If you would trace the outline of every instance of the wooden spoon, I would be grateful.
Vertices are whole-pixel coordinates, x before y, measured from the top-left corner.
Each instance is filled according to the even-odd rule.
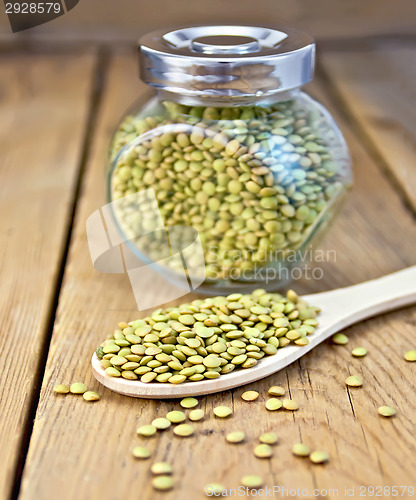
[[[312,305],[320,307],[322,312],[318,317],[319,325],[313,334],[309,336],[310,344],[302,347],[291,345],[278,350],[278,353],[261,359],[257,365],[248,369],[239,369],[215,379],[178,384],[160,383],[145,383],[107,376],[95,352],[92,358],[92,367],[95,378],[101,383],[115,392],[134,397],[158,399],[171,398],[181,398],[187,396],[204,395],[230,389],[256,381],[278,371],[292,363],[332,335],[341,330],[364,319],[415,303],[416,299],[416,265],[381,278],[356,285],[301,297]]]

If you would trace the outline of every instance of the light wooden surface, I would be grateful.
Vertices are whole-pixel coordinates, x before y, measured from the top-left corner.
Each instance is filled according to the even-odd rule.
[[[115,394],[100,386],[91,375],[90,358],[95,348],[120,320],[130,321],[138,316],[127,276],[100,274],[91,265],[85,233],[85,223],[88,216],[105,202],[104,162],[109,137],[122,112],[143,90],[136,77],[136,55],[133,50],[127,53],[114,53],[100,64],[105,86],[99,100],[87,153],[87,162],[78,199],[68,256],[28,453],[26,457],[19,498],[26,500],[73,499],[123,500],[132,496],[141,500],[191,500],[203,498],[202,488],[210,481],[222,482],[228,487],[238,487],[240,476],[250,473],[261,473],[269,486],[276,485],[292,488],[322,489],[339,488],[339,498],[343,498],[345,486],[355,486],[357,495],[361,486],[414,485],[416,406],[414,395],[416,366],[403,360],[404,351],[415,347],[416,310],[412,307],[361,323],[346,330],[351,339],[347,347],[324,343],[284,370],[250,386],[201,398],[200,405],[208,413],[205,421],[195,424],[196,435],[188,439],[177,438],[169,431],[147,440],[137,438],[135,428],[179,406],[173,401],[138,400]],[[385,171],[386,159],[380,160],[363,137],[348,103],[340,99],[332,75],[338,69],[329,58],[324,61],[325,77],[318,77],[308,90],[324,102],[337,119],[350,146],[355,168],[355,185],[340,218],[324,242],[324,249],[336,249],[336,261],[322,263],[324,278],[317,282],[305,280],[294,285],[297,290],[310,293],[343,286],[378,277],[416,263],[416,226],[411,212],[403,202],[403,192]],[[36,389],[30,386],[27,348],[20,346],[13,354],[26,357],[11,364],[7,358],[2,366],[5,379],[2,399],[6,394],[10,401],[21,397],[11,377],[22,367],[26,374],[21,383],[26,386],[26,398],[36,397]],[[154,459],[174,462],[175,489],[167,493],[155,493],[150,486],[149,466]],[[271,413],[264,408],[268,386],[282,384],[301,407],[295,414],[283,411]],[[77,64],[77,78],[70,90],[79,97],[77,106],[68,97],[69,89],[56,106],[57,110],[67,106],[85,113],[87,108],[83,96],[91,77],[91,64]],[[59,397],[51,391],[55,383],[68,383],[82,380],[102,395],[99,402],[90,405],[77,396]],[[332,460],[326,466],[312,466],[308,461],[295,458],[290,453],[291,444],[301,440],[315,448],[329,451]],[[267,430],[275,430],[281,439],[270,462],[257,459],[251,454],[258,434]],[[152,460],[138,462],[131,457],[132,446],[145,442],[153,452]],[[234,408],[234,416],[224,422],[212,417],[212,407],[227,403]],[[232,446],[224,441],[225,433],[242,428],[248,435],[247,443]],[[353,372],[362,375],[365,385],[359,389],[346,389],[344,379]],[[394,419],[382,419],[377,413],[377,407],[384,404],[394,406],[398,413]],[[3,324],[12,317],[28,324],[28,314],[19,314],[3,306]],[[253,403],[242,402],[240,395],[246,389],[257,389],[262,395]],[[370,353],[363,359],[353,359],[349,351],[356,346],[365,346]],[[31,335],[30,353],[34,354],[36,343],[39,357],[47,350]],[[66,135],[75,145],[80,129],[73,125]],[[19,296],[16,303],[34,307],[33,296]],[[386,66],[384,79],[408,78],[406,72],[391,74]],[[68,224],[67,214],[50,209],[50,217],[61,217],[62,225]],[[39,323],[43,317],[39,308],[29,314],[31,320]],[[39,290],[48,284],[45,266],[42,284],[29,283]],[[7,429],[15,412],[7,419],[2,411],[2,429]],[[9,345],[9,328],[2,328],[3,343]],[[159,293],[150,283],[143,283],[151,295]],[[2,464],[10,451],[2,446],[0,453]],[[47,260],[49,267],[59,250],[59,244]],[[27,293],[27,281],[16,293]],[[43,159],[32,155],[33,161],[43,165]],[[32,252],[41,251],[35,239]],[[3,491],[14,486],[5,480]],[[328,492],[320,498],[337,498]],[[19,248],[17,235],[10,240]],[[341,62],[345,52],[339,51],[337,56]],[[25,64],[18,55],[15,64]],[[33,269],[38,263],[28,261]],[[415,173],[409,170],[413,183]],[[29,335],[30,325],[23,331]]]
[[[60,273],[72,208],[73,194],[77,178],[89,105],[94,59],[93,54],[85,53],[64,58],[60,56],[31,55],[16,57],[4,55],[1,59],[0,84],[0,218],[1,222],[0,269],[0,309],[1,313],[0,364],[3,368],[0,375],[1,395],[1,424],[0,445],[1,455],[0,482],[0,498],[6,498],[10,490],[25,442],[32,409],[39,385],[38,375],[42,376],[44,355],[49,343],[48,335],[58,279]]]
[[[415,162],[416,140],[416,108],[414,104],[416,97],[416,55],[415,46],[411,44],[381,45],[378,51],[371,50],[371,44],[360,51],[344,51],[341,58],[334,52],[324,53],[322,59],[323,67],[328,69],[328,76],[357,124],[357,132],[379,158],[382,165],[402,190],[406,200],[416,213],[416,187]]]

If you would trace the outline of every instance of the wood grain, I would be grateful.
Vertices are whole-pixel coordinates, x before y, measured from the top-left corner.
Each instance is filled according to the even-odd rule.
[[[346,2],[342,0],[258,0],[255,4],[250,0],[211,0],[208,6],[200,1],[190,2],[186,0],[152,0],[151,8],[146,0],[118,0],[116,6],[113,0],[90,0],[77,6],[67,14],[34,30],[29,30],[15,34],[11,34],[6,15],[0,18],[0,35],[4,39],[26,41],[44,40],[69,42],[91,40],[100,41],[104,43],[126,41],[133,43],[143,34],[153,29],[184,25],[207,24],[234,24],[288,26],[299,28],[319,39],[340,39],[378,35],[382,36],[402,34],[414,35],[416,26],[416,8],[413,0],[368,0],[364,3],[357,0]]]
[[[1,316],[0,363],[3,368],[0,375],[1,396],[0,473],[0,498],[6,498],[13,485],[13,480],[27,426],[33,398],[36,394],[36,379],[46,344],[50,315],[70,220],[72,199],[80,161],[84,131],[89,105],[94,58],[93,52],[82,55],[69,55],[64,59],[59,56],[25,55],[1,57],[0,90],[0,218],[1,222],[0,271],[0,312]]]
[[[174,436],[170,430],[148,439],[139,439],[135,434],[136,427],[179,407],[177,402],[141,400],[124,397],[99,386],[91,374],[90,357],[95,348],[120,320],[128,321],[139,316],[126,276],[99,274],[91,265],[85,233],[85,222],[88,216],[105,202],[104,163],[109,135],[120,114],[143,89],[137,84],[135,54],[120,54],[111,61],[91,154],[82,189],[42,390],[22,483],[21,500],[48,500],[58,495],[63,500],[78,498],[116,500],[134,497],[143,500],[191,500],[203,498],[203,486],[212,481],[224,483],[228,487],[238,487],[241,475],[261,473],[267,484],[308,490],[338,488],[338,496],[324,491],[319,498],[344,498],[344,486],[357,487],[361,485],[405,485],[414,482],[415,445],[412,433],[416,423],[416,410],[413,395],[416,366],[403,360],[403,352],[410,348],[411,331],[416,323],[416,311],[412,308],[367,321],[348,330],[352,340],[344,348],[326,343],[283,371],[246,387],[201,398],[200,405],[207,413],[205,420],[195,424],[196,436],[186,439]],[[323,279],[313,283],[306,279],[294,285],[297,289],[315,291],[351,284],[382,275],[415,263],[416,227],[397,193],[337,111],[337,104],[328,99],[328,89],[318,81],[310,90],[325,100],[339,121],[351,148],[356,174],[355,185],[341,216],[325,242],[325,249],[336,249],[336,261],[322,262]],[[264,407],[268,386],[282,384],[301,406],[297,412],[268,412]],[[150,463],[164,459],[174,464],[175,490],[157,494],[150,486]],[[81,379],[102,395],[99,402],[90,404],[75,396],[56,396],[51,389],[56,382],[68,383]],[[301,440],[315,449],[328,450],[332,458],[327,466],[313,466],[306,460],[293,457],[290,450],[293,444]],[[257,460],[252,454],[259,432],[275,430],[281,438],[271,461]],[[132,446],[143,442],[153,452],[150,461],[135,461],[131,455]],[[234,446],[225,442],[226,432],[239,429],[245,430],[248,442]],[[231,405],[235,414],[224,422],[213,417],[212,408],[220,404]],[[347,390],[343,381],[351,373],[363,373],[364,388]],[[377,406],[390,403],[398,410],[395,419],[383,420],[377,413]],[[242,402],[240,395],[246,389],[257,389],[262,395],[253,403]],[[350,346],[366,346],[370,352],[364,360],[351,358]],[[157,295],[158,289],[145,282],[149,294]]]
[[[416,94],[414,83],[416,79],[416,44],[389,45],[380,43],[371,45],[358,52],[325,52],[321,60],[328,76],[343,100],[348,111],[358,124],[359,132],[381,159],[392,176],[400,186],[409,203],[416,213],[416,172],[415,168],[416,136],[416,110],[414,105]]]

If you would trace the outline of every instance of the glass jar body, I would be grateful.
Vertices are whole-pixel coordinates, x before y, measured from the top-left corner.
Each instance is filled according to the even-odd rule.
[[[126,114],[117,127],[111,142],[109,155],[108,186],[109,201],[114,201],[144,190],[153,189],[165,228],[182,226],[194,228],[198,232],[204,258],[204,282],[201,290],[214,292],[259,288],[274,289],[284,285],[302,273],[298,270],[305,264],[305,255],[313,248],[334,217],[352,182],[351,164],[346,144],[338,127],[326,109],[301,90],[296,90],[267,101],[256,100],[240,102],[234,100],[215,102],[206,98],[184,103],[178,95],[158,93]],[[155,261],[155,250],[159,244],[157,237],[148,236],[145,244],[135,245],[133,240],[131,247],[140,256]],[[143,222],[137,217],[129,234],[143,234]]]

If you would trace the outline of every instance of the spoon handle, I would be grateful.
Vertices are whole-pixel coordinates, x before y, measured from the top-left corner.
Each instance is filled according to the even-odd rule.
[[[322,326],[331,327],[336,326],[336,330],[340,330],[364,319],[412,304],[416,302],[416,265],[380,278],[355,285],[305,297],[313,305],[322,306],[323,313],[322,318]]]

